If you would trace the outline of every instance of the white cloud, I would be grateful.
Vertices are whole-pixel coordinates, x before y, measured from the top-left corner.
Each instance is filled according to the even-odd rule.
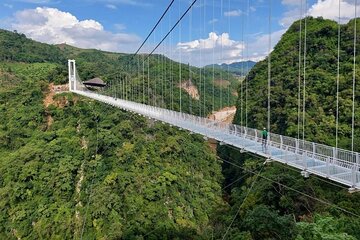
[[[247,48],[246,53],[247,51],[249,52],[249,56],[245,56],[246,60],[250,59],[248,60],[258,61],[263,59],[269,54],[269,34],[261,34],[253,36],[253,39],[250,39],[248,45],[245,47]],[[271,49],[270,51],[272,51],[274,47],[280,40],[282,36],[286,31],[288,29],[281,29],[281,30],[271,33]]]
[[[201,62],[201,66],[213,63],[220,63],[227,62],[227,63],[239,60],[244,48],[244,43],[230,39],[229,33],[222,33],[220,36],[213,32],[210,32],[208,38],[204,39],[200,39],[188,42],[181,43],[181,42],[177,44],[177,52],[169,52],[169,57],[173,59],[180,60],[179,54],[181,53],[181,60],[185,63],[189,62],[193,65],[200,66]]]
[[[115,34],[105,30],[99,22],[91,19],[81,21],[71,14],[67,12],[63,12],[55,8],[39,8],[24,10],[16,13],[11,28],[25,34],[32,39],[42,42],[53,44],[65,43],[83,48],[93,48],[110,51],[115,51],[126,52],[133,51],[141,40],[135,35],[123,33],[119,33]]]
[[[280,25],[287,28],[288,27],[295,21],[301,18],[300,15],[300,8],[293,8],[286,12],[285,12],[282,18],[279,22]]]
[[[232,17],[241,16],[242,12],[241,10],[234,10],[230,11],[224,12],[224,16],[228,17]]]
[[[330,19],[338,22],[338,14],[339,0],[318,0],[307,10],[306,15],[308,16],[318,17],[322,17],[326,19]],[[282,3],[286,5],[292,5],[290,9],[286,12],[284,14],[282,18],[279,22],[283,27],[288,27],[295,21],[301,18],[300,13],[300,9],[299,5],[294,8],[296,0],[283,0]],[[341,18],[341,23],[347,23],[350,19],[354,18],[355,5],[353,0],[340,0]],[[357,15],[360,16],[360,6],[357,9]],[[305,16],[303,12],[302,17]]]
[[[253,35],[249,35],[249,41],[246,43],[230,39],[229,33],[225,33],[218,35],[212,31],[207,39],[200,39],[183,43],[178,43],[176,52],[174,51],[168,51],[166,55],[175,60],[180,61],[180,52],[181,54],[181,62],[185,63],[189,63],[196,66],[202,66],[214,63],[229,63],[248,60],[259,61],[264,59],[269,53],[269,34],[263,34],[261,33]],[[272,51],[274,47],[279,41],[287,29],[282,29],[271,34],[271,43],[272,41],[270,52]]]
[[[316,4],[315,4],[309,9],[308,14],[309,15],[315,17],[321,17],[338,21],[338,16],[339,0],[318,0]],[[344,0],[340,0],[341,18],[341,22],[344,23],[348,22],[350,19],[354,18],[355,5],[352,2]],[[357,13],[359,14],[360,13],[360,9],[358,9]]]
[[[112,4],[106,4],[105,6],[110,9],[116,10],[117,8],[118,7]]]

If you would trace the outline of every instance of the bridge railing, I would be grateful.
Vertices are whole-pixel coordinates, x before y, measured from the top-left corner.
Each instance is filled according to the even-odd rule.
[[[292,152],[298,155],[300,155],[299,160],[304,162],[305,168],[307,168],[307,161],[303,161],[305,157],[310,158],[324,162],[324,164],[337,162],[337,165],[350,169],[357,168],[359,167],[359,153],[333,147],[304,140],[294,138],[273,133],[270,132],[268,137],[267,144],[269,146]],[[262,135],[261,130],[246,127],[237,125],[214,121],[206,118],[205,123],[210,128],[233,135],[258,142],[262,142]],[[190,121],[196,124],[204,124],[204,118],[182,113],[183,121]]]
[[[303,156],[298,159],[301,160],[306,157],[318,160],[324,162],[324,164],[331,163],[336,163],[340,166],[350,169],[354,168],[358,169],[360,165],[360,158],[359,153],[333,147],[304,140],[294,138],[273,133],[270,132],[268,137],[267,144],[269,146],[292,152],[301,156]],[[262,135],[261,130],[246,127],[227,123],[219,122],[209,119],[204,120],[202,117],[194,117],[193,115],[182,113],[182,117],[184,121],[190,121],[196,124],[206,124],[206,126],[223,132],[257,142],[262,142]],[[308,161],[304,161],[305,164]]]
[[[359,153],[333,147],[322,144],[315,143],[281,135],[269,132],[267,142],[267,146],[270,147],[285,150],[289,153],[294,153],[287,156],[280,156],[285,162],[290,161],[296,161],[298,165],[302,165],[304,169],[318,167],[326,167],[326,175],[330,177],[331,171],[330,164],[336,165],[354,171],[359,171],[360,161]],[[146,111],[148,114],[147,116],[160,120],[174,124],[179,121],[183,123],[196,125],[197,128],[205,131],[214,130],[220,133],[253,141],[260,143],[263,141],[262,138],[261,130],[246,127],[237,125],[214,121],[214,120],[193,115],[143,104],[120,99],[117,99],[125,106],[122,108],[135,112],[142,112]],[[92,92],[87,92],[96,96],[100,99],[105,99],[112,102],[113,98]],[[319,160],[312,165],[308,165],[307,159]],[[88,91],[80,85],[77,89],[84,92]],[[353,182],[357,183],[356,174],[353,174]]]

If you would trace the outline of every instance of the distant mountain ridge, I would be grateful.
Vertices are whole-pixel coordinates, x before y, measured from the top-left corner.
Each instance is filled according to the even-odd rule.
[[[250,61],[244,61],[236,62],[229,64],[224,63],[222,64],[211,64],[204,67],[206,68],[212,68],[219,69],[227,71],[229,71],[235,75],[244,76],[255,66],[256,62],[252,61],[248,60]]]

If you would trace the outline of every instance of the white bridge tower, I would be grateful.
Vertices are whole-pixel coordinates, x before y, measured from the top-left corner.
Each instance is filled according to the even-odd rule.
[[[76,77],[76,69],[75,60],[68,60],[68,65],[69,81],[69,90],[71,91],[75,91],[77,90]]]

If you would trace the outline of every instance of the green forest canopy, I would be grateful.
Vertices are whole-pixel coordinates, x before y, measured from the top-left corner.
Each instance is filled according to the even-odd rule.
[[[51,46],[26,39],[23,35],[0,30],[0,42],[8,44],[6,48],[1,47],[0,94],[0,239],[57,239],[80,238],[84,221],[83,239],[220,239],[228,229],[227,239],[359,239],[359,194],[349,195],[346,189],[329,184],[316,177],[301,178],[298,172],[276,164],[264,167],[259,159],[222,146],[219,150],[219,155],[223,160],[222,165],[201,137],[177,130],[168,126],[83,98],[67,93],[56,95],[53,104],[45,108],[43,102],[49,83],[67,83],[66,59],[73,58],[77,60],[79,72],[83,79],[99,76],[109,81],[113,73],[120,71],[130,75],[135,73],[115,62],[126,61],[127,55],[74,48],[70,46]],[[274,79],[289,67],[280,61],[284,50],[284,41],[295,41],[296,22],[273,51]],[[259,81],[266,81],[266,62],[259,62],[249,76],[252,91],[267,91]],[[323,36],[322,28],[335,27],[333,22],[319,19],[309,19],[309,32],[318,31],[316,37]],[[279,119],[272,119],[277,131],[291,134],[291,118],[282,131]],[[156,75],[159,71],[159,55],[151,59],[151,71]],[[333,205],[314,200],[314,198],[325,199],[354,214],[348,214]],[[251,98],[248,104],[254,104],[254,110],[260,107],[257,114],[263,114],[257,98]],[[256,119],[248,121],[254,126],[264,124]],[[169,105],[169,98],[158,96],[165,105]],[[213,107],[209,98],[207,112]],[[182,71],[186,74],[187,65],[183,65]],[[196,74],[199,69],[189,68]],[[233,217],[237,217],[229,230]],[[220,91],[216,98],[219,103]],[[239,112],[235,121],[239,122]],[[333,135],[329,135],[329,141],[333,139]],[[166,59],[166,65],[172,60]],[[313,197],[307,197],[301,192]]]

